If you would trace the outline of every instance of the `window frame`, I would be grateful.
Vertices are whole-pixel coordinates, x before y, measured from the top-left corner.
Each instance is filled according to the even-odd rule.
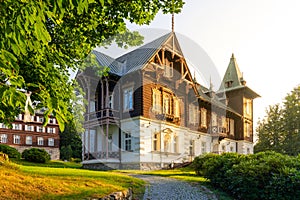
[[[25,140],[25,144],[28,145],[32,145],[32,140],[33,142],[32,137],[33,136],[26,136]],[[28,140],[28,138],[32,138],[29,140]],[[27,141],[31,141],[29,142]]]
[[[134,110],[134,96],[133,85],[132,87],[128,87],[124,89],[123,90],[123,112],[130,111]]]
[[[40,146],[44,146],[44,138],[42,137],[37,137],[37,145]]]

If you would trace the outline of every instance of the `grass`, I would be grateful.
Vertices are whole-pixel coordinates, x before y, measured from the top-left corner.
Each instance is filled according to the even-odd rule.
[[[82,164],[73,162],[66,162],[58,160],[52,160],[46,163],[39,163],[29,162],[22,159],[23,160],[20,160],[12,159],[12,163],[13,162],[20,165],[27,166],[35,166],[44,167],[61,168],[78,168],[78,169],[82,167]]]
[[[93,171],[81,169],[63,168],[57,168],[40,166],[0,165],[0,187],[1,194],[0,199],[80,199],[101,198],[113,192],[126,190],[130,187],[133,188],[133,192],[137,196],[143,193],[144,189],[144,181],[122,174],[114,172],[109,172]]]

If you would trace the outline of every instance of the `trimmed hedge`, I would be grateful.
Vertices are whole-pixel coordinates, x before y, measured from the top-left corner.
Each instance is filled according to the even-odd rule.
[[[1,152],[8,155],[9,159],[10,158],[20,159],[21,155],[18,151],[18,150],[14,148],[4,144],[0,144],[0,152]]]
[[[209,154],[195,159],[193,164],[196,174],[200,174],[211,181],[211,184],[231,194],[235,199],[251,199],[255,200],[262,199],[260,200],[269,199],[300,199],[300,156],[296,157],[292,157],[269,151],[270,152],[262,152],[252,155],[241,155],[233,153],[228,153],[213,156]]]
[[[22,156],[26,161],[40,163],[45,163],[49,161],[50,161],[51,157],[50,156],[44,149],[32,148],[31,149],[27,149],[23,151]]]

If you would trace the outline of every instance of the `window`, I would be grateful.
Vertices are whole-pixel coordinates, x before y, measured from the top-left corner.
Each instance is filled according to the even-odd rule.
[[[43,137],[37,137],[37,144],[40,146],[44,145],[44,141]]]
[[[160,151],[160,142],[161,138],[160,137],[160,133],[156,132],[155,134],[154,132],[153,139],[153,151]]]
[[[226,149],[225,145],[222,145],[222,152],[225,152],[226,150]]]
[[[207,110],[203,108],[201,108],[201,127],[206,128],[207,126]]]
[[[168,78],[174,77],[173,76],[173,64],[171,61],[170,63],[165,65],[164,68],[164,76]]]
[[[232,119],[230,119],[230,135],[234,135],[234,120]]]
[[[0,137],[0,143],[7,143],[7,134],[1,134]]]
[[[195,106],[197,105],[191,104],[189,106],[189,120],[190,124],[193,124],[194,125],[198,123],[199,121],[198,109],[197,108],[199,107]]]
[[[161,91],[157,89],[152,89],[152,108],[153,112],[160,114],[161,112]]]
[[[173,101],[174,101],[174,116],[179,118],[180,116],[180,99],[179,99],[175,97]]]
[[[32,145],[32,136],[26,136],[26,141],[25,141],[27,145]]]
[[[108,106],[108,108],[113,109],[114,104],[113,106],[114,99],[114,97],[113,93],[109,95]]]
[[[51,133],[54,134],[55,132],[55,128],[51,127],[48,127],[47,129],[47,133]]]
[[[234,152],[234,147],[232,146],[230,146],[230,152]]]
[[[245,137],[250,137],[251,136],[252,128],[250,123],[249,122],[245,122],[244,125],[244,133]]]
[[[249,116],[253,115],[252,114],[252,103],[251,99],[244,99],[244,115]]]
[[[125,133],[125,150],[128,151],[132,151],[132,141],[131,134],[129,133]]]
[[[37,122],[43,123],[44,119],[43,117],[39,116],[37,116]]]
[[[22,114],[20,114],[14,118],[17,120],[22,120]]]
[[[211,119],[212,118],[211,120],[212,126],[217,126],[217,114],[213,112],[212,115]]]
[[[206,142],[201,142],[201,150],[202,154],[206,153]]]
[[[49,118],[49,124],[55,124],[56,123],[56,119],[54,118]]]
[[[14,135],[13,138],[13,143],[16,144],[20,144],[20,135]]]
[[[133,109],[133,88],[127,88],[129,89],[125,89],[123,95],[124,93],[123,98],[123,109],[124,111],[128,111]]]
[[[34,126],[30,125],[25,125],[25,131],[34,131]]]
[[[4,123],[0,123],[0,128],[7,128],[5,124]]]
[[[45,127],[41,126],[37,126],[37,132],[45,132]]]
[[[195,148],[194,150],[195,145],[195,141],[194,140],[190,140],[190,144],[189,149],[190,156],[194,156],[195,154],[195,150],[194,152]]]
[[[174,149],[173,148],[174,153],[177,153],[178,151],[178,136],[174,135],[173,138],[173,147]]]
[[[54,146],[54,138],[48,138],[48,146]]]
[[[166,94],[164,94],[163,97],[163,113],[166,114],[171,114],[172,110],[171,112],[171,100],[170,95]]]
[[[22,130],[22,125],[20,124],[11,124],[13,125],[13,129],[16,130]]]

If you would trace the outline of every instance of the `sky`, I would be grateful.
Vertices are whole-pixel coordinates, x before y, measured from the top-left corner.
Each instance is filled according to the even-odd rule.
[[[230,60],[231,54],[234,53],[239,67],[249,87],[262,96],[254,101],[254,126],[256,126],[257,121],[265,116],[265,109],[270,105],[281,103],[288,92],[289,92],[300,83],[300,0],[295,0],[187,0],[181,13],[175,15],[174,29],[176,33],[184,38],[189,40],[189,42],[183,42],[187,47],[187,52],[183,51],[184,55],[193,54],[190,58],[197,58],[201,61],[191,61],[201,70],[215,68],[222,79]],[[137,30],[151,35],[154,40],[159,32],[165,33],[171,30],[171,15],[164,15],[159,13],[151,24],[146,26],[139,26],[132,24],[128,24],[129,30]],[[200,83],[208,84],[207,77],[200,76]],[[210,75],[211,79],[217,79],[214,75]],[[215,87],[218,85],[217,80],[212,80],[212,82],[216,81]],[[148,38],[144,40],[152,40]]]

